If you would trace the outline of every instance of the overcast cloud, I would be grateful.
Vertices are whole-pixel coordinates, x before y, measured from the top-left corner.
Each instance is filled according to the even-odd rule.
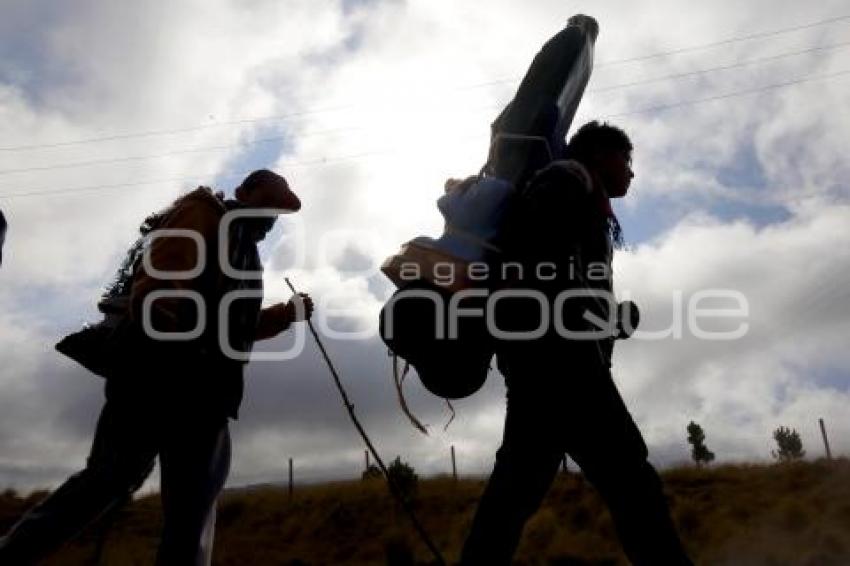
[[[737,341],[701,341],[685,328],[681,338],[633,341],[618,346],[614,374],[658,464],[671,465],[689,458],[684,429],[690,420],[701,422],[719,462],[768,460],[772,430],[783,424],[799,430],[810,457],[822,455],[817,418],[826,419],[834,454],[850,454],[848,335],[850,331],[850,163],[845,154],[850,128],[850,66],[850,19],[632,62],[622,60],[848,16],[844,2],[824,0],[814,5],[775,1],[695,3],[674,2],[342,1],[115,3],[91,0],[68,6],[47,2],[11,2],[0,22],[0,204],[10,223],[0,278],[0,487],[52,487],[83,465],[101,401],[102,382],[52,350],[57,339],[96,318],[95,302],[145,215],[203,182],[229,191],[249,170],[267,166],[285,174],[305,204],[300,215],[284,218],[265,246],[267,303],[288,298],[284,273],[318,300],[317,318],[359,415],[387,460],[399,454],[423,474],[449,471],[449,446],[457,446],[461,473],[487,473],[501,434],[505,389],[495,371],[482,392],[455,404],[457,419],[443,432],[449,410],[411,377],[406,384],[409,405],[432,430],[427,438],[411,428],[397,406],[386,350],[376,335],[376,313],[393,288],[376,268],[399,244],[421,234],[438,235],[443,222],[434,204],[446,178],[475,174],[486,154],[490,123],[510,97],[537,49],[574,13],[589,13],[601,23],[594,75],[576,121],[607,117],[628,130],[635,144],[635,181],[629,197],[616,205],[631,248],[614,259],[618,292],[640,303],[646,330],[663,330],[673,322],[679,296],[686,323],[690,300],[702,289],[739,291],[748,303],[748,333]],[[308,336],[303,354],[288,362],[252,362],[241,417],[233,426],[234,456],[230,485],[282,480],[290,456],[300,481],[354,477],[362,470],[364,449]],[[294,340],[290,335],[263,346],[278,351]]]

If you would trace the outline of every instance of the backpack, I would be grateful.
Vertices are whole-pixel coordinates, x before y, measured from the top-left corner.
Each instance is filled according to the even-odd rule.
[[[457,320],[456,336],[447,336],[445,329],[452,299],[467,291],[478,290],[461,299],[470,308],[480,308],[483,294],[499,286],[489,277],[475,277],[476,266],[496,266],[501,263],[504,240],[513,202],[534,173],[562,155],[565,137],[590,76],[598,25],[592,18],[579,15],[570,19],[567,26],[549,40],[535,57],[515,96],[492,124],[490,148],[487,161],[479,174],[462,181],[450,180],[436,205],[445,219],[445,232],[438,238],[419,236],[402,245],[400,252],[386,259],[380,269],[399,288],[380,311],[380,334],[391,353],[406,360],[416,371],[422,384],[431,392],[447,399],[463,398],[476,392],[486,380],[495,346],[482,317],[462,317]],[[401,392],[401,380],[394,371],[402,406],[406,409]]]
[[[129,301],[133,278],[141,263],[150,233],[161,225],[164,218],[173,207],[172,205],[162,211],[149,215],[140,225],[138,238],[128,249],[115,275],[105,288],[97,305],[104,318],[99,322],[85,325],[82,329],[66,336],[54,346],[57,351],[75,361],[93,373],[107,379],[113,378],[127,367],[128,356],[139,356],[137,349],[147,343],[142,331],[129,319]]]

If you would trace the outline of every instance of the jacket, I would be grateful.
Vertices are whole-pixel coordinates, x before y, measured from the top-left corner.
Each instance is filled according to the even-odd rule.
[[[586,320],[585,314],[593,315],[603,320],[615,315],[613,299],[613,247],[609,227],[610,212],[607,196],[596,187],[586,169],[576,161],[562,160],[554,162],[537,173],[524,189],[517,200],[506,241],[506,255],[509,260],[519,262],[523,267],[523,279],[512,284],[516,288],[524,288],[542,292],[552,309],[560,293],[585,289],[611,299],[588,298],[571,299],[564,302],[561,314],[564,325],[571,330],[599,330]],[[544,338],[544,342],[601,357],[604,364],[609,364],[613,339],[567,340],[551,325]],[[519,327],[535,328],[526,308],[514,309],[511,313]]]
[[[202,251],[191,237],[157,236],[154,230],[149,245],[150,266],[159,271],[188,272],[200,265],[200,274],[189,278],[170,277],[160,278],[148,271],[142,263],[133,274],[129,300],[129,316],[138,328],[142,323],[145,298],[155,291],[181,291],[198,293],[203,300],[201,306],[184,297],[163,297],[150,303],[150,325],[159,332],[187,332],[197,328],[199,309],[204,311],[206,320],[199,337],[188,341],[160,343],[161,351],[178,360],[162,360],[167,365],[179,367],[181,372],[197,372],[205,374],[199,379],[187,380],[191,387],[198,388],[198,396],[216,405],[229,416],[236,418],[244,389],[243,376],[245,361],[232,359],[224,353],[220,343],[220,334],[226,337],[233,349],[250,354],[254,341],[272,337],[288,326],[283,303],[262,309],[262,279],[234,278],[226,275],[220,266],[219,247],[226,246],[228,258],[233,269],[261,272],[262,268],[255,241],[250,237],[248,220],[237,220],[231,223],[224,243],[220,241],[219,226],[227,211],[241,207],[237,201],[225,201],[206,187],[199,187],[176,201],[164,214],[156,230],[189,230],[199,235],[204,244]],[[228,293],[242,290],[254,291],[256,297],[234,301],[229,310],[225,330],[221,332],[219,321],[219,305]],[[181,384],[166,384],[165,388],[179,388]]]

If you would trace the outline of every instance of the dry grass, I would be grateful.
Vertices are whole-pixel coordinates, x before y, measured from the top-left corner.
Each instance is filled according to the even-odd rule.
[[[726,466],[700,470],[684,468],[663,473],[675,520],[696,563],[703,565],[850,565],[850,462],[844,461],[765,466]],[[291,500],[285,489],[267,488],[226,492],[219,505],[215,565],[271,564],[297,565],[405,563],[405,556],[412,552],[418,564],[428,564],[428,554],[380,481],[360,481],[299,488]],[[625,564],[610,519],[595,491],[577,474],[559,476],[540,511],[528,523],[517,557],[517,563],[530,565]],[[450,561],[456,560],[484,481],[436,478],[421,482],[416,506],[420,517]],[[117,517],[107,534],[100,564],[121,566],[152,564],[160,521],[159,502],[153,496],[136,501]],[[103,529],[95,527],[48,563],[58,565],[92,564]],[[8,492],[0,496],[0,530],[6,527],[39,493],[24,500]]]

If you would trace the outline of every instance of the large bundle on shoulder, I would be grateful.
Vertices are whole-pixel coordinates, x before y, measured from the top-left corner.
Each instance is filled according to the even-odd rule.
[[[565,138],[592,71],[593,51],[599,27],[593,18],[579,14],[572,17],[565,28],[548,40],[533,60],[514,97],[493,123],[488,159],[480,173],[461,181],[450,180],[437,204],[445,220],[445,232],[438,238],[420,236],[404,244],[399,253],[388,258],[381,270],[399,288],[381,312],[380,326],[382,338],[393,353],[413,366],[424,386],[434,394],[449,399],[466,397],[478,390],[485,381],[493,351],[493,344],[483,316],[457,316],[465,309],[481,309],[487,293],[501,284],[490,277],[503,258],[504,239],[514,200],[535,173],[563,155]]]
[[[207,187],[200,187],[194,191],[182,196],[165,208],[146,217],[139,227],[139,236],[128,249],[113,279],[108,283],[98,301],[97,308],[103,316],[102,320],[85,326],[80,330],[66,336],[55,345],[56,350],[78,363],[98,376],[108,379],[119,375],[145,358],[142,348],[151,345],[151,341],[144,334],[140,325],[131,321],[130,310],[130,300],[134,279],[142,264],[145,251],[149,247],[152,234],[162,226],[168,216],[181,204],[190,199],[204,199],[224,208],[221,194],[215,194]]]

